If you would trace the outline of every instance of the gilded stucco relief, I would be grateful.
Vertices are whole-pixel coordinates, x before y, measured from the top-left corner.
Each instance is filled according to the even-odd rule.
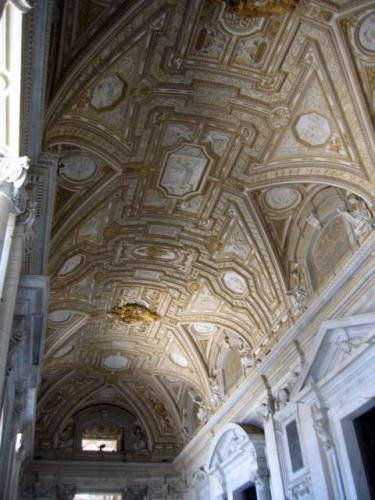
[[[373,133],[369,115],[356,95],[361,88],[354,72],[356,66],[366,96],[370,98],[369,72],[374,64],[373,9],[360,4],[346,11],[346,2],[300,2],[284,14],[243,17],[223,8],[220,2],[156,0],[130,12],[121,4],[112,32],[99,29],[103,13],[92,22],[99,32],[89,45],[97,50],[80,49],[80,56],[68,65],[48,111],[44,146],[61,155],[50,262],[51,296],[47,350],[39,409],[39,427],[46,433],[41,447],[53,443],[83,406],[111,400],[142,422],[141,431],[149,436],[147,451],[170,459],[222,403],[241,379],[259,366],[281,336],[373,229],[374,168]],[[156,315],[151,321],[119,321],[111,311],[129,305]]]

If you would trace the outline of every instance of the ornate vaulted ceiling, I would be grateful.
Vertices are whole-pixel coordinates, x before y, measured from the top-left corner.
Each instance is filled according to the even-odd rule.
[[[39,408],[39,446],[59,446],[59,436],[83,407],[108,404],[125,409],[144,428],[148,450],[165,457],[173,456],[243,377],[258,365],[284,333],[366,237],[369,226],[358,227],[358,212],[369,222],[375,190],[374,176],[373,103],[375,65],[374,2],[302,1],[284,15],[241,17],[230,12],[222,3],[207,0],[99,1],[79,0],[74,13],[66,1],[51,101],[45,127],[45,147],[60,155],[53,234],[50,251],[51,290],[49,327]],[[132,303],[158,313],[161,318],[151,322],[123,323],[111,314],[112,308]]]

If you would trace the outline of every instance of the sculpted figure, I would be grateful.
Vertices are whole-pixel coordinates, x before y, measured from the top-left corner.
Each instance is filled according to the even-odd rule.
[[[305,302],[307,297],[307,293],[305,289],[301,287],[296,287],[289,291],[288,294],[291,298],[291,306],[293,313],[297,314],[298,313],[302,311],[303,311]]]
[[[314,212],[311,212],[308,217],[307,216],[306,222],[315,229],[320,230],[322,227],[321,223],[317,216]]]
[[[222,401],[220,385],[218,381],[217,374],[212,374],[209,378],[210,389],[211,393],[211,403],[214,408],[218,407]]]
[[[57,444],[57,448],[61,449],[72,448],[73,448],[74,432],[74,424],[70,423],[60,434],[58,437]]]
[[[188,425],[188,412],[186,407],[184,407],[182,413],[182,420],[181,433],[184,440],[187,440],[189,437],[190,433]]]
[[[256,356],[255,355],[251,350],[247,343],[245,343],[243,339],[239,337],[239,345],[238,350],[240,355],[241,361],[241,365],[244,373],[255,364],[256,360]]]
[[[207,422],[208,418],[208,413],[206,405],[202,399],[201,395],[196,394],[191,390],[190,389],[188,393],[194,403],[196,403],[198,407],[197,416],[199,420],[203,424]]]
[[[137,421],[133,426],[132,429],[132,435],[133,447],[135,451],[140,451],[147,450],[148,446],[147,445],[147,439],[145,433],[142,428]]]
[[[354,235],[357,240],[361,239],[371,230],[375,228],[375,223],[373,220],[372,214],[366,204],[364,200],[357,196],[352,194],[347,197],[348,207],[347,211],[340,208],[337,209],[337,212],[341,214],[350,224],[353,230]]]

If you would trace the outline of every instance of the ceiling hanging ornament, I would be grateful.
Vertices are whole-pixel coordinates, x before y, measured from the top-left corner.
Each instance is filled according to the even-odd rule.
[[[296,4],[298,0],[223,0],[228,11],[240,16],[250,17],[254,16],[281,15],[291,10]]]
[[[111,314],[115,316],[115,320],[116,319],[127,324],[140,323],[148,323],[156,321],[161,318],[159,314],[149,309],[145,306],[141,304],[135,303],[128,303],[122,306],[116,306],[112,309]]]

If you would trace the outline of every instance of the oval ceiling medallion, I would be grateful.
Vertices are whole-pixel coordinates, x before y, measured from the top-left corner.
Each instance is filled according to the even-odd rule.
[[[243,36],[248,35],[260,30],[265,21],[265,19],[261,16],[246,17],[246,16],[239,15],[227,8],[224,8],[221,13],[221,21],[225,30],[231,34]]]
[[[107,400],[112,400],[116,398],[117,396],[117,392],[114,388],[110,387],[105,387],[101,389],[100,389],[97,394],[100,399]]]
[[[186,368],[188,365],[189,364],[187,359],[183,356],[180,354],[176,353],[172,353],[170,357],[172,361],[172,362],[181,367]]]
[[[360,23],[358,31],[358,38],[361,46],[366,50],[371,52],[375,52],[375,12],[373,12],[368,16]]]
[[[181,382],[181,380],[177,378],[167,377],[165,377],[165,380],[169,383],[173,385],[180,384]]]
[[[224,284],[228,289],[234,293],[239,294],[243,294],[247,289],[247,285],[245,280],[241,275],[236,272],[232,271],[229,271],[224,274],[222,279],[223,279]]]
[[[138,248],[133,253],[138,256],[160,260],[171,261],[176,259],[177,257],[176,253],[167,249],[161,247],[155,246],[150,246],[146,247],[142,247]]]
[[[103,364],[106,368],[113,370],[119,370],[123,369],[128,366],[129,362],[129,359],[123,356],[119,355],[110,355],[105,358]]]
[[[270,189],[266,191],[264,198],[266,205],[270,208],[274,210],[285,210],[295,206],[299,203],[301,199],[301,195],[297,190],[285,187],[276,187]]]
[[[62,162],[61,173],[62,175],[70,180],[77,182],[85,181],[92,177],[95,172],[96,172],[97,166],[96,162],[91,158],[84,155],[76,155],[63,158]]]
[[[84,256],[80,254],[77,254],[67,259],[59,270],[57,274],[59,275],[57,276],[64,276],[68,274],[77,268],[83,262],[84,258]]]
[[[217,327],[217,326],[211,323],[199,322],[192,324],[192,328],[194,332],[194,333],[201,334],[211,334],[216,332],[218,328]]]
[[[62,347],[55,353],[54,358],[59,359],[63,357],[72,352],[74,346],[70,344],[69,344]]]
[[[51,322],[56,323],[62,323],[67,321],[72,318],[72,314],[70,311],[62,310],[52,311],[48,316],[48,320]]]
[[[109,75],[98,82],[91,94],[91,104],[95,109],[100,110],[105,110],[112,107],[118,103],[123,96],[125,92],[125,84],[123,80],[117,75]]]

